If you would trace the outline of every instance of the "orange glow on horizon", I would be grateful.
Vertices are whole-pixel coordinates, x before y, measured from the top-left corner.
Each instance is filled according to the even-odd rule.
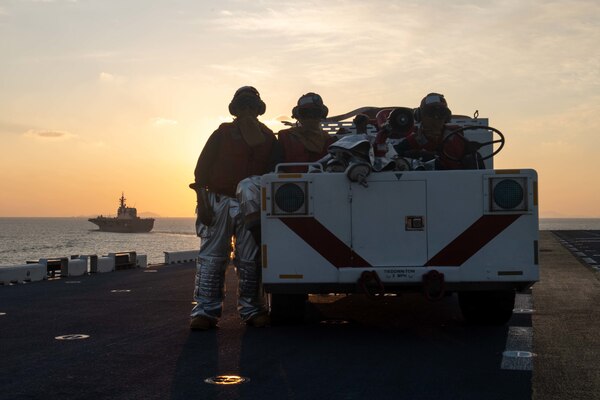
[[[310,91],[320,93],[333,116],[364,106],[417,106],[426,92],[443,92],[454,114],[472,115],[476,111],[507,136],[507,145],[494,161],[497,168],[532,168],[538,170],[540,217],[600,217],[600,161],[596,154],[600,148],[600,115],[597,111],[600,95],[593,89],[598,80],[597,58],[590,57],[590,50],[600,47],[600,34],[592,19],[600,14],[600,4],[595,1],[519,3],[469,1],[452,4],[425,3],[415,0],[380,7],[354,0],[338,3],[309,2],[300,8],[271,0],[255,3],[219,3],[207,8],[205,2],[160,3],[142,12],[112,0],[96,3],[57,0],[40,2],[7,2],[0,4],[0,35],[8,39],[0,43],[2,88],[0,92],[0,216],[91,216],[116,213],[116,201],[122,190],[138,212],[167,217],[194,217],[195,193],[188,188],[199,153],[208,138],[221,122],[229,120],[228,103],[238,86],[255,85],[268,107],[261,120],[275,131],[281,130],[299,96]]]

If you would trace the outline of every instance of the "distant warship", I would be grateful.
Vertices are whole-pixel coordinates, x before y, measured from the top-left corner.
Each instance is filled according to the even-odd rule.
[[[87,219],[91,222],[99,226],[99,230],[109,232],[132,233],[150,232],[153,228],[154,222],[154,218],[141,218],[137,216],[137,209],[133,208],[127,207],[125,203],[126,199],[122,193],[119,206],[116,217],[105,217],[101,215],[95,218]]]

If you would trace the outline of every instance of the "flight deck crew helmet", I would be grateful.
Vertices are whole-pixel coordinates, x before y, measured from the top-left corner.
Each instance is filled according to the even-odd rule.
[[[361,113],[361,114],[356,115],[353,120],[353,123],[356,125],[367,125],[370,121],[370,119],[368,115],[364,114]]]
[[[442,94],[434,93],[430,93],[423,98],[420,104],[420,107],[415,110],[414,117],[415,121],[421,122],[424,115],[436,119],[442,119],[446,122],[450,122],[452,114],[450,109],[448,107],[447,102]]]
[[[360,132],[366,133],[367,129],[367,125],[369,124],[370,120],[369,116],[365,114],[359,114],[354,117],[354,118],[352,122],[356,128],[357,132],[362,131]]]
[[[312,118],[323,119],[327,117],[328,113],[328,109],[323,103],[321,96],[312,92],[303,95],[298,99],[297,106],[293,108],[292,113],[292,117],[296,119],[308,118]]]
[[[235,93],[229,105],[229,113],[235,116],[238,116],[241,109],[245,106],[250,106],[256,108],[258,112],[258,116],[264,114],[266,110],[266,104],[261,100],[259,92],[255,88],[251,86],[243,86],[238,89]]]

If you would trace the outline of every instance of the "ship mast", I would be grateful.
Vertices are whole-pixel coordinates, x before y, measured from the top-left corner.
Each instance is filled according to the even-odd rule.
[[[120,202],[120,206],[117,211],[117,217],[123,216],[126,215],[127,210],[125,200],[126,202],[126,198],[124,196],[124,192],[122,192],[122,195],[119,200]]]

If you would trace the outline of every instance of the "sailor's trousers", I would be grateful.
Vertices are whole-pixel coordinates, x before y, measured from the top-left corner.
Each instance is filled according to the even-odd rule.
[[[209,192],[208,196],[210,205],[214,212],[214,222],[212,226],[207,226],[197,221],[196,226],[197,235],[202,239],[197,264],[195,283],[194,298],[197,303],[191,313],[191,317],[203,315],[216,320],[221,316],[224,293],[225,271],[228,264],[232,248],[232,235],[235,239],[234,244],[234,263],[238,277],[238,308],[241,318],[245,321],[258,313],[266,310],[262,298],[260,286],[260,269],[256,262],[258,247],[249,231],[245,228],[238,199]]]

